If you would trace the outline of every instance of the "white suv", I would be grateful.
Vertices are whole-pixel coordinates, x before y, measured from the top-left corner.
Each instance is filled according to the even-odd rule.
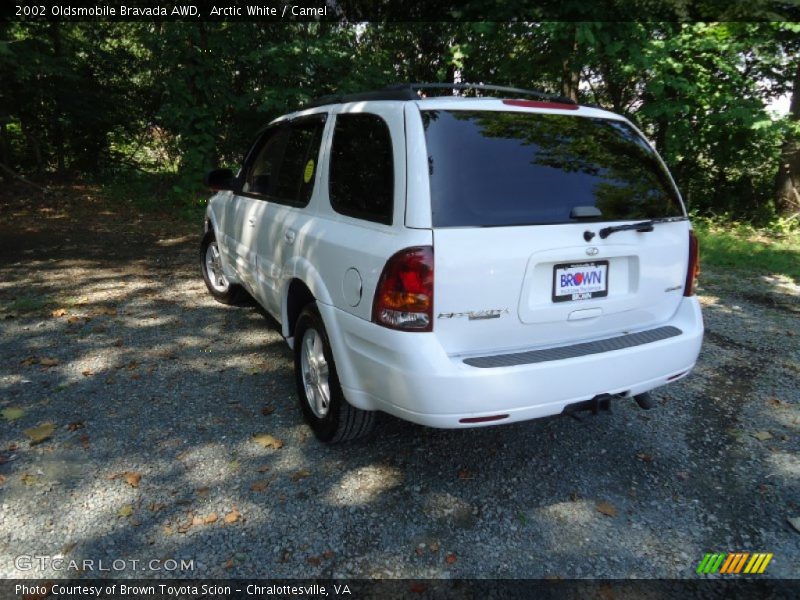
[[[331,442],[355,438],[370,430],[377,410],[430,427],[456,428],[501,424],[605,406],[612,397],[633,397],[647,409],[647,391],[687,375],[696,362],[703,336],[702,315],[693,289],[698,267],[697,246],[680,195],[665,165],[639,131],[625,117],[536,92],[490,86],[445,86],[510,97],[423,97],[420,91],[437,85],[398,85],[376,92],[322,99],[306,109],[276,119],[258,135],[237,176],[223,168],[207,174],[206,183],[218,192],[209,200],[201,253],[203,274],[211,295],[223,302],[234,303],[245,290],[281,323],[283,335],[294,351],[297,388],[303,414],[319,439]]]

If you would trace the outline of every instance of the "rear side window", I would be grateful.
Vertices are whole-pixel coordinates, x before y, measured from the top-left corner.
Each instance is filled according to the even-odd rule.
[[[298,206],[306,206],[312,195],[323,128],[325,120],[324,115],[299,119],[287,125],[282,125],[265,135],[261,149],[257,151],[251,167],[247,172],[243,192],[264,196],[270,200]]]
[[[393,154],[390,133],[386,122],[378,115],[358,113],[337,115],[332,143],[329,188],[331,206],[336,212],[353,217],[385,224],[392,224],[394,187],[394,171]]]
[[[433,227],[474,226],[500,226],[571,223],[570,212],[575,206],[595,206],[602,212],[601,220],[632,220],[685,216],[677,194],[666,172],[647,142],[629,125],[618,121],[562,115],[510,112],[430,110],[422,112],[428,151]]]

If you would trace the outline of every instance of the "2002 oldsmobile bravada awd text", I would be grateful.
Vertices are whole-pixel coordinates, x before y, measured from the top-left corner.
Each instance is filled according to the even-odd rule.
[[[209,201],[201,251],[202,273],[213,297],[232,304],[245,289],[282,324],[282,332],[294,351],[297,386],[302,412],[320,440],[349,440],[370,430],[376,410],[431,427],[456,428],[507,423],[606,405],[613,397],[633,397],[646,408],[648,391],[687,375],[696,362],[703,335],[702,316],[693,288],[698,266],[697,244],[676,186],[663,163],[642,135],[625,117],[534,92],[488,86],[457,86],[474,93],[505,92],[504,97],[422,97],[418,90],[437,87],[424,83],[320,100],[300,111],[278,118],[259,134],[238,175],[222,168],[208,173],[206,183],[218,192]]]

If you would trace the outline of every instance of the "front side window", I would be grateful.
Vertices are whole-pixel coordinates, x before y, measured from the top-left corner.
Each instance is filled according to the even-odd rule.
[[[323,115],[309,117],[299,119],[288,124],[279,125],[275,130],[266,133],[246,175],[243,192],[265,197],[270,200],[298,206],[306,206],[312,196],[322,135],[325,120]]]
[[[337,115],[332,144],[329,180],[329,191],[331,206],[336,212],[357,218],[389,225],[392,223],[394,190],[394,167],[391,137],[388,126],[382,118],[372,114],[359,113]]]
[[[288,129],[284,127],[279,127],[267,131],[259,142],[261,147],[257,150],[246,174],[242,190],[244,192],[259,195],[271,195],[288,138]]]
[[[572,208],[590,206],[601,210],[601,221],[684,217],[683,209],[672,182],[648,143],[629,125],[621,121],[565,115],[516,112],[422,110],[427,145],[433,227],[494,226],[570,223]]]

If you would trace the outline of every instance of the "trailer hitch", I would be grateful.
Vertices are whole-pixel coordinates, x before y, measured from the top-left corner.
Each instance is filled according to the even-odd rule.
[[[578,402],[567,405],[562,411],[562,415],[568,415],[579,421],[583,421],[582,417],[577,413],[584,412],[590,412],[596,416],[601,411],[611,412],[611,399],[617,397],[610,394],[600,394],[590,399]]]

